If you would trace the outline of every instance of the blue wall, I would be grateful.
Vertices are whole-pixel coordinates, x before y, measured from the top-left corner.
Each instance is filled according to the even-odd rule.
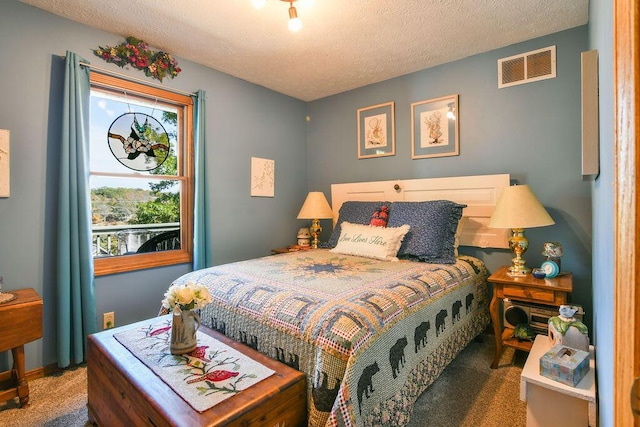
[[[587,27],[581,27],[533,40],[311,102],[307,108],[310,119],[308,146],[310,187],[330,194],[331,183],[506,173],[515,181],[529,185],[557,223],[552,226],[526,230],[531,247],[525,256],[529,266],[538,266],[542,261],[541,249],[543,241],[558,241],[563,244],[565,255],[562,260],[562,268],[574,273],[573,302],[584,306],[588,325],[593,317],[591,287],[591,184],[581,180],[580,54],[587,49]],[[459,93],[460,156],[411,160],[411,103],[445,96]],[[360,108],[389,101],[395,101],[396,137],[396,156],[357,160],[356,110]],[[555,45],[557,53],[557,78],[501,89],[497,87],[497,59],[545,47]],[[484,250],[463,247],[461,252],[474,255],[484,260],[491,271],[502,265],[510,264],[511,252],[504,250]]]
[[[26,370],[55,363],[55,257],[58,160],[63,56],[67,49],[81,55],[94,64],[139,78],[145,78],[138,70],[123,70],[92,55],[93,47],[119,44],[125,37],[98,31],[13,0],[0,2],[0,128],[11,130],[11,197],[0,200],[0,276],[4,276],[5,290],[34,287],[44,298],[44,338],[26,345]],[[191,92],[201,89],[206,90],[207,164],[208,192],[213,209],[210,217],[212,256],[210,263],[215,264],[267,255],[271,249],[293,242],[300,223],[294,219],[307,194],[306,165],[306,106],[303,102],[185,60],[177,58],[183,71],[177,79],[164,81],[165,86]],[[173,279],[190,270],[189,264],[96,278],[97,311],[101,325],[103,312],[115,311],[116,325],[129,323],[156,315],[164,291]],[[276,160],[275,198],[250,198],[250,157],[261,157]]]
[[[614,423],[613,403],[614,389],[614,277],[614,235],[615,231],[614,198],[615,158],[614,153],[615,145],[614,141],[615,129],[613,46],[613,5],[610,1],[592,0],[589,4],[589,49],[598,49],[599,85],[599,116],[600,174],[598,178],[593,184],[593,255],[594,262],[593,271],[594,336],[597,349],[597,374],[599,409],[599,422],[602,427],[612,427]]]

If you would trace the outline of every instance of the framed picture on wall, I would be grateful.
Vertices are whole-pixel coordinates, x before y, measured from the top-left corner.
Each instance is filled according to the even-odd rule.
[[[411,104],[412,150],[412,159],[452,156],[459,155],[459,139],[458,135],[459,123],[458,94],[414,103]]]
[[[250,195],[253,197],[274,197],[275,179],[275,160],[252,157],[251,160],[251,190]]]
[[[358,159],[370,158],[395,155],[395,131],[394,108],[394,102],[390,102],[358,109],[357,114],[358,145]]]
[[[10,165],[9,158],[10,154],[9,147],[9,140],[10,134],[9,130],[0,129],[0,197],[10,197]]]

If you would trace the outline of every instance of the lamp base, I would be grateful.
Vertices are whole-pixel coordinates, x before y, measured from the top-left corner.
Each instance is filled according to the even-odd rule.
[[[317,249],[319,241],[318,237],[322,230],[319,219],[312,219],[312,224],[310,228],[310,233],[312,237],[311,246],[312,249]]]
[[[531,273],[531,269],[526,266],[526,262],[521,256],[527,251],[529,243],[527,238],[525,237],[523,228],[515,228],[511,230],[512,234],[509,240],[509,246],[516,256],[511,260],[512,264],[507,274],[513,277],[521,277]]]
[[[513,265],[513,261],[512,260],[512,265],[508,270],[507,275],[513,277],[522,277],[526,276],[531,273],[531,269],[528,268],[524,266],[522,267],[515,265]]]

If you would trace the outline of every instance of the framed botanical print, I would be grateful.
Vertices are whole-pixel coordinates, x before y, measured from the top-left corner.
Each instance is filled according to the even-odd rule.
[[[389,102],[368,107],[357,109],[357,116],[358,142],[358,159],[362,159],[369,158],[395,155],[395,131],[394,108],[394,102]]]
[[[251,190],[250,195],[253,197],[274,197],[275,179],[275,160],[252,157],[251,160]]]
[[[412,159],[451,156],[459,155],[459,139],[458,135],[459,123],[458,94],[414,103],[411,104],[412,150]]]

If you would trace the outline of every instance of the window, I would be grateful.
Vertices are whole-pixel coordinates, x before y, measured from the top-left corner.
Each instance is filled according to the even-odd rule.
[[[95,276],[187,262],[192,261],[193,187],[193,104],[191,97],[113,77],[91,71],[90,170],[93,256]]]

